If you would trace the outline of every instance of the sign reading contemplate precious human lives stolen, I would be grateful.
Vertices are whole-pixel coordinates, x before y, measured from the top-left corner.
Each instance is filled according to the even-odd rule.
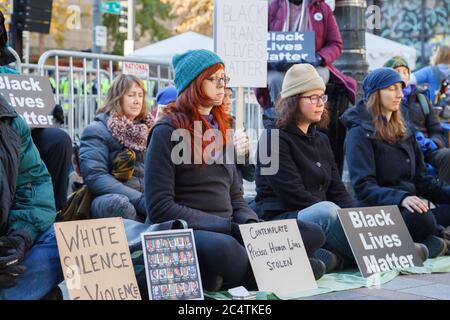
[[[342,209],[339,210],[339,217],[360,271],[364,277],[368,277],[374,274],[395,269],[402,269],[417,266],[421,266],[424,264],[415,249],[414,243],[397,206],[383,206],[377,207]]]
[[[149,295],[150,300],[203,300],[203,293],[200,272],[193,233],[193,229],[180,229],[145,233],[141,234]]]
[[[229,87],[266,87],[267,81],[267,41],[268,19],[268,0],[215,0],[214,13],[214,50],[221,57],[225,64],[225,70],[227,75],[230,79]]]
[[[267,49],[269,62],[277,62],[284,61],[292,63],[307,62],[311,62],[315,57],[315,37],[314,32],[268,32],[268,45]]]
[[[62,268],[71,300],[141,300],[140,292],[138,287],[128,246],[122,218],[108,218],[55,223],[54,226]]]
[[[54,124],[52,113],[55,106],[55,100],[48,77],[30,75],[0,74],[0,93],[24,119],[30,127],[52,127]]]
[[[317,284],[299,231],[297,223],[295,219],[287,219],[285,220],[247,224],[239,226],[258,287],[259,290],[264,291],[273,292],[278,295],[288,294],[317,288]]]

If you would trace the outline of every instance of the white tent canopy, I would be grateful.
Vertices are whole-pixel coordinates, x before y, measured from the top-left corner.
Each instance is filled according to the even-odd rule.
[[[212,38],[193,32],[186,32],[136,50],[128,55],[130,57],[137,57],[155,60],[164,63],[171,63],[172,57],[176,54],[185,52],[191,49],[207,49],[212,51],[214,47]],[[391,40],[374,35],[370,33],[366,33],[366,57],[370,70],[380,67],[388,60],[394,56],[399,55],[406,59],[410,66],[411,70],[415,69],[416,53],[415,49]]]

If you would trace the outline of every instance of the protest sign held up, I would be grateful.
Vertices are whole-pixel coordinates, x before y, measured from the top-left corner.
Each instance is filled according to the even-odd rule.
[[[298,227],[297,223],[295,219],[240,225],[241,232],[257,284],[260,291],[274,292],[276,294],[288,294],[317,288],[313,273],[304,246]]]
[[[315,56],[315,45],[314,32],[268,32],[268,62],[275,62],[284,61],[292,63],[300,63],[306,61],[311,61]]]
[[[339,217],[348,240],[358,265],[360,271],[365,278],[379,272],[383,272],[395,269],[402,269],[424,265],[415,250],[414,244],[399,210],[397,206],[384,206],[378,207],[343,209],[339,209]]]
[[[0,74],[0,92],[11,105],[24,119],[30,127],[49,127],[54,126],[52,112],[55,106],[55,101],[48,78],[41,76],[22,75],[10,74]]]
[[[57,241],[61,264],[71,300],[140,300],[141,298],[135,276],[122,219],[117,218],[100,219],[55,223],[55,233]]]

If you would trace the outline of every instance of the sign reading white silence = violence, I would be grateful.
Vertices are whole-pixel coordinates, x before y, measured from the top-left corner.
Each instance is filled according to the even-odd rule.
[[[248,224],[239,226],[258,287],[262,291],[273,292],[278,295],[293,293],[317,288],[317,286],[298,227],[296,219],[288,219],[286,220]]]
[[[315,37],[314,32],[268,32],[268,43],[267,47],[268,57],[268,62],[276,62],[283,61],[296,63],[294,62],[304,62],[312,61],[315,56]]]
[[[62,269],[71,300],[141,300],[141,295],[136,280],[124,228],[122,218],[108,218],[106,219],[98,219],[56,223],[54,225]]]
[[[41,76],[20,75],[10,74],[0,74],[0,93],[24,119],[30,127],[50,127],[54,125],[52,113],[55,106],[55,99],[48,78]]]
[[[381,207],[375,207],[342,209],[338,210],[339,217],[360,271],[364,277],[368,277],[376,273],[383,272],[395,269],[402,269],[424,265],[417,253],[410,234],[406,226],[402,216],[397,206],[383,206]]]

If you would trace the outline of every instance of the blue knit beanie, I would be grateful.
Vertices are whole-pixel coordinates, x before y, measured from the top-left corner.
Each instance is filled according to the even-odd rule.
[[[398,72],[391,68],[384,67],[380,68],[374,70],[366,76],[363,82],[364,99],[367,101],[371,94],[379,90],[384,89],[396,83],[401,83],[403,88],[405,87],[405,84]]]
[[[177,90],[175,86],[168,86],[159,90],[156,96],[156,101],[158,105],[166,105],[170,103],[175,101],[177,97]]]
[[[220,57],[213,52],[205,49],[201,49],[199,50],[190,50],[182,54],[175,55],[172,60],[174,71],[175,76],[174,81],[177,88],[178,95],[204,70],[213,65],[219,63],[224,64]]]

